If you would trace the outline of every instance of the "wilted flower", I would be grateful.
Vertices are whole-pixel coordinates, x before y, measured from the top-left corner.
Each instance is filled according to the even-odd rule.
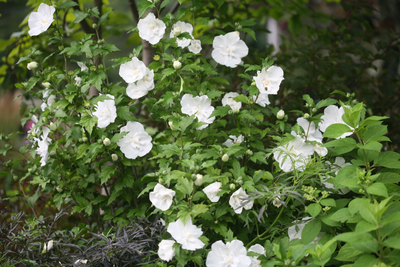
[[[151,144],[152,139],[148,133],[146,133],[142,124],[138,122],[134,122],[128,121],[126,126],[122,127],[119,132],[128,132],[128,134],[126,135],[117,142],[117,144],[126,157],[132,159],[136,159],[138,156],[141,157],[145,155],[152,150],[152,146],[152,142]]]
[[[239,33],[237,32],[232,32],[224,35],[216,36],[213,41],[213,46],[214,50],[212,52],[212,57],[217,63],[233,68],[241,63],[241,58],[247,56],[248,52],[248,48],[244,42],[244,41],[240,40]]]
[[[266,252],[265,248],[259,244],[257,244],[252,246],[251,246],[248,251],[250,252],[254,252],[265,256]],[[251,257],[251,263],[250,267],[257,267],[261,266],[261,261],[257,259],[259,257]]]
[[[192,33],[193,31],[193,26],[189,23],[179,21],[172,26],[172,30],[170,34],[170,38],[177,36],[179,36],[181,33],[188,32],[193,39]],[[191,40],[191,39],[184,38],[180,39],[177,38],[176,40],[179,47],[185,48],[186,47],[190,44]],[[179,31],[179,35],[178,33]]]
[[[52,249],[54,241],[52,240],[50,240],[47,244],[45,243],[43,247],[43,252],[41,253],[46,253]]]
[[[117,116],[115,103],[114,98],[114,96],[107,94],[108,97],[113,98],[110,100],[106,100],[97,103],[97,106],[95,106],[96,111],[92,114],[98,118],[98,127],[100,128],[104,128],[108,126],[111,123],[115,122],[115,120]]]
[[[257,88],[259,89],[260,93],[273,94],[277,94],[279,89],[280,84],[284,78],[283,77],[283,71],[280,67],[274,66],[272,66],[268,68],[269,69],[264,68],[260,71],[257,72],[257,76],[254,76],[253,79],[255,80]]]
[[[192,220],[190,219],[184,224],[179,218],[177,221],[169,224],[167,230],[176,241],[181,244],[183,249],[190,250],[194,251],[194,250],[202,248],[205,244],[198,238],[202,235],[203,231],[192,224]]]
[[[239,94],[235,92],[231,92],[226,94],[225,95],[222,100],[222,106],[229,105],[233,111],[240,109],[242,107],[242,103],[241,102],[237,102],[234,100],[232,99],[234,98],[238,96],[239,96]]]
[[[50,132],[50,129],[47,127],[43,127],[43,133],[41,137],[41,139],[35,138],[34,139],[35,142],[37,142],[38,146],[36,150],[36,152],[41,158],[40,163],[41,161],[41,166],[45,166],[46,165],[49,154],[48,149],[49,144],[51,141],[51,140],[48,136]]]
[[[191,94],[186,94],[181,98],[182,113],[186,114],[190,116],[195,114],[195,117],[201,122],[208,123],[204,125],[203,125],[196,129],[198,129],[198,130],[206,128],[208,125],[214,121],[215,117],[213,117],[209,118],[213,111],[214,111],[214,107],[211,106],[211,100],[206,95],[193,97]]]
[[[201,45],[201,41],[199,40],[191,40],[191,42],[189,46],[188,47],[189,51],[195,54],[196,54],[200,53],[202,49]]]
[[[330,125],[339,123],[340,124],[344,124],[348,126],[343,120],[342,117],[344,115],[344,111],[343,107],[338,108],[338,107],[334,105],[329,105],[331,106],[326,107],[324,111],[324,115],[321,116],[321,122],[319,125],[320,130],[323,132],[327,131],[326,130]],[[344,138],[348,136],[352,135],[352,132],[346,132],[341,136],[337,138]],[[352,129],[350,126],[348,127]]]
[[[214,182],[203,189],[203,191],[212,203],[213,202],[218,202],[220,198],[221,197],[217,195],[221,190],[222,183],[220,182]]]
[[[34,61],[31,62],[27,64],[27,69],[29,70],[33,70],[37,68],[38,67],[38,63]]]
[[[258,96],[258,98],[255,94],[253,97],[253,101],[257,101],[255,103],[263,107],[265,107],[265,106],[270,104],[269,98],[269,94],[265,93],[260,93]]]
[[[81,62],[77,62],[78,66],[81,68],[81,72],[88,70],[88,68],[85,64]]]
[[[165,211],[169,209],[173,201],[173,197],[175,196],[175,191],[167,188],[162,185],[158,183],[155,187],[151,193],[150,191],[149,197],[152,204],[157,208],[163,211]]]
[[[229,135],[229,139],[228,139],[223,143],[222,144],[228,147],[229,147],[235,143],[235,144],[239,144],[243,142],[244,140],[244,136],[242,135],[240,135],[237,137],[233,135]]]
[[[175,251],[173,248],[174,243],[175,245],[175,241],[171,240],[163,240],[159,243],[158,248],[159,246],[158,255],[162,260],[169,262],[175,255]]]
[[[247,195],[245,191],[241,188],[240,188],[232,194],[229,200],[229,203],[232,208],[233,208],[234,212],[238,214],[242,213],[243,208],[247,210],[251,209],[253,206],[254,200],[249,200],[249,195]]]
[[[77,260],[76,260],[74,264],[77,266],[82,266],[86,264],[87,264],[87,260],[85,259],[79,259]]]
[[[279,166],[284,172],[288,172],[294,170],[294,169],[303,170],[308,161],[310,156],[314,153],[314,148],[312,144],[307,143],[300,137],[296,135],[295,139],[290,141],[286,144],[277,148],[274,153],[274,159],[279,162]]]
[[[165,32],[166,26],[162,20],[156,18],[154,14],[150,12],[144,19],[140,19],[137,25],[139,32],[139,36],[153,45],[157,44],[162,38]]]
[[[53,17],[54,11],[55,13],[55,8],[46,4],[42,3],[39,6],[39,7],[37,12],[32,12],[30,16],[29,15],[28,24],[30,29],[27,33],[31,36],[36,36],[46,31],[50,26],[54,20]]]
[[[136,57],[133,57],[131,61],[124,63],[120,65],[119,74],[124,80],[127,83],[133,83],[142,79],[147,73],[147,68],[143,62],[141,61]]]
[[[250,267],[252,262],[250,257],[247,254],[246,248],[244,246],[242,241],[238,240],[232,240],[231,242],[227,242],[226,245],[220,240],[212,244],[211,249],[207,256],[206,262],[206,266],[209,267]]]

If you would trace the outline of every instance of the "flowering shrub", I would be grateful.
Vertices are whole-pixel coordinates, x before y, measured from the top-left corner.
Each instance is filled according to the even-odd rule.
[[[400,264],[398,254],[400,249],[397,183],[400,179],[400,154],[383,150],[383,142],[388,142],[387,127],[382,124],[383,116],[366,116],[366,105],[353,100],[351,94],[341,100],[330,98],[315,100],[305,93],[303,109],[287,115],[275,103],[274,99],[284,82],[284,70],[268,58],[254,64],[245,60],[250,50],[240,35],[255,36],[249,20],[234,24],[235,31],[204,31],[199,41],[193,26],[182,19],[195,13],[184,7],[175,15],[157,16],[150,11],[154,8],[159,15],[163,4],[140,0],[141,18],[134,30],[155,49],[155,60],[147,66],[140,60],[141,46],[125,57],[108,60],[119,48],[99,38],[99,27],[107,22],[108,13],[101,15],[94,9],[74,13],[76,19],[71,25],[90,15],[98,18],[94,34],[83,34],[81,39],[69,42],[65,30],[53,24],[49,29],[42,27],[40,34],[57,33],[50,44],[59,45],[60,52],[48,56],[64,60],[65,65],[61,70],[46,63],[47,57],[40,63],[30,64],[39,60],[40,51],[33,49],[31,54],[20,59],[19,63],[28,65],[33,74],[27,82],[15,85],[25,91],[22,95],[48,99],[42,109],[33,108],[24,120],[37,116],[36,123],[27,138],[29,143],[18,150],[25,158],[8,162],[9,168],[18,168],[17,162],[26,160],[27,164],[18,181],[28,179],[32,185],[37,185],[36,199],[42,194],[51,194],[53,203],[58,209],[71,204],[73,213],[122,226],[143,217],[153,218],[160,216],[166,227],[159,241],[158,250],[147,266],[167,266],[167,262],[179,266],[295,266],[304,264],[341,266],[345,264],[380,266]],[[67,1],[55,10],[54,21],[58,22],[77,2]],[[110,82],[108,75],[115,70],[119,73],[118,82]],[[53,7],[43,4],[46,11],[46,21]],[[211,51],[199,57],[199,54],[206,45]],[[81,259],[83,264],[96,264],[88,259]],[[33,211],[35,199],[27,198]],[[69,62],[78,62],[71,71]],[[296,124],[290,123],[289,116],[296,120]],[[100,222],[93,225],[100,231]],[[230,87],[234,80],[239,86]],[[96,88],[99,94],[89,93]],[[333,94],[346,94],[336,90]],[[228,75],[220,75],[228,69]]]

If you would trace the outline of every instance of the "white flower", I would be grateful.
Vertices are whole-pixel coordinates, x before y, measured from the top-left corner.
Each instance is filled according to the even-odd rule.
[[[49,144],[51,141],[51,140],[48,136],[50,132],[50,129],[47,127],[43,127],[43,133],[41,137],[43,139],[34,138],[34,141],[37,142],[38,146],[36,150],[36,152],[41,158],[40,163],[41,161],[41,166],[45,166],[46,165],[49,154],[48,149]]]
[[[175,196],[175,191],[167,188],[162,185],[158,183],[155,187],[151,193],[150,191],[149,197],[152,204],[157,208],[163,211],[165,211],[169,209],[173,201],[173,197]]]
[[[193,39],[192,33],[193,31],[193,26],[189,23],[179,21],[172,26],[172,30],[170,34],[170,38],[172,38],[181,34],[181,33],[188,32]],[[176,40],[179,47],[185,48],[186,47],[191,43],[191,39],[184,38],[180,39],[177,38]],[[175,28],[176,29],[178,29],[179,27],[179,33],[178,35],[174,35]]]
[[[221,190],[222,183],[220,182],[214,182],[203,189],[203,191],[212,203],[213,202],[218,202],[220,198],[221,197],[217,195]]]
[[[216,36],[213,41],[213,46],[214,50],[212,52],[212,57],[217,63],[233,68],[241,63],[241,58],[247,56],[248,52],[248,48],[244,42],[244,41],[240,40],[239,33],[237,32],[232,32],[224,35]]]
[[[242,213],[243,208],[247,210],[251,209],[253,206],[254,200],[250,200],[248,199],[249,195],[247,195],[245,191],[241,188],[240,188],[232,194],[229,200],[229,203],[230,205],[233,209],[235,213],[240,214]]]
[[[213,111],[214,111],[214,107],[211,106],[211,100],[206,95],[193,97],[191,94],[186,94],[181,98],[182,113],[186,114],[190,116],[195,114],[195,117],[201,122],[208,123],[196,129],[200,130],[205,128],[215,120],[215,117],[213,117],[209,118]]]
[[[82,80],[83,79],[77,76],[73,79],[75,80],[75,84],[78,86],[80,86]]]
[[[250,257],[247,254],[246,248],[244,246],[242,241],[238,240],[234,240],[229,243],[228,241],[226,245],[220,240],[212,244],[211,249],[207,256],[206,263],[206,267],[250,267],[252,262]]]
[[[292,222],[294,225],[288,228],[288,232],[289,240],[290,241],[294,239],[301,239],[301,235],[303,230],[305,226],[312,218],[310,217],[306,217],[299,221],[298,220]],[[314,243],[318,242],[320,239],[325,233],[319,233],[317,237],[311,242],[311,244]]]
[[[33,136],[36,132],[36,128],[35,130],[34,128],[38,122],[38,119],[36,115],[32,115],[32,118],[31,116],[32,123],[29,130],[27,132],[28,134],[32,132],[33,134]]]
[[[179,69],[182,67],[182,63],[179,61],[174,61],[173,64],[174,69],[178,70]]]
[[[44,101],[41,105],[41,109],[44,113],[46,106],[47,108],[47,103],[45,102]]]
[[[264,247],[259,244],[257,244],[252,246],[251,246],[248,251],[250,252],[254,252],[265,256],[266,252]],[[257,259],[258,257],[254,256],[256,257],[251,257],[251,263],[250,267],[260,267],[261,265],[261,261]]]
[[[81,72],[88,70],[88,68],[85,64],[81,62],[77,62],[78,66],[81,68]]]
[[[52,85],[48,82],[43,82],[42,85],[47,89]]]
[[[152,139],[148,133],[146,133],[142,124],[138,122],[133,122],[129,121],[126,126],[122,127],[119,132],[128,132],[128,134],[126,135],[117,142],[117,144],[126,157],[132,159],[136,159],[138,156],[141,157],[145,155],[151,151],[152,147],[152,142],[151,144]]]
[[[153,45],[158,43],[162,38],[165,32],[166,26],[162,20],[156,18],[154,14],[150,12],[144,19],[140,19],[137,25],[139,32],[139,36]]]
[[[158,248],[159,246],[158,255],[162,260],[169,262],[175,255],[175,251],[173,248],[174,243],[175,245],[175,241],[171,240],[163,240],[159,243]]]
[[[107,94],[108,97],[113,98],[110,100],[106,100],[97,103],[97,106],[95,106],[96,111],[92,114],[98,118],[98,127],[100,128],[104,128],[108,126],[111,123],[115,122],[115,120],[117,116],[115,103],[114,98],[114,96]]]
[[[258,96],[258,98],[255,94],[253,97],[253,101],[256,101],[256,104],[261,105],[259,106],[265,107],[265,106],[270,104],[269,98],[269,94],[265,93],[260,93]]]
[[[53,90],[45,88],[47,89],[43,90],[42,94],[43,98],[47,98],[52,92]]]
[[[31,36],[36,36],[46,31],[50,26],[54,20],[53,17],[54,11],[55,13],[55,8],[51,6],[41,3],[39,7],[37,12],[32,12],[30,16],[29,15],[28,24],[30,29],[27,33]]]
[[[124,80],[127,83],[133,83],[142,79],[147,73],[147,68],[144,63],[137,58],[138,57],[133,57],[131,61],[124,63],[120,65],[119,74]]]
[[[331,106],[326,107],[324,111],[324,115],[321,116],[321,122],[319,125],[320,131],[325,132],[328,127],[333,124],[338,124],[336,123],[348,125],[343,121],[342,116],[344,114],[344,110],[343,107],[338,108],[338,107],[334,105],[329,105]],[[352,132],[346,132],[341,136],[337,138],[344,138],[348,136],[352,135]],[[353,128],[349,126],[351,130]]]
[[[229,135],[229,139],[228,139],[223,143],[222,144],[228,147],[229,147],[235,143],[235,144],[239,144],[243,142],[244,140],[244,136],[242,135],[240,135],[237,137],[233,135]]]
[[[146,95],[150,90],[154,89],[154,70],[149,70],[146,66],[146,70],[144,75],[142,79],[141,79],[135,83],[129,83],[126,92],[129,97],[133,99],[137,99]]]
[[[34,61],[31,62],[27,64],[27,69],[29,70],[33,70],[37,68],[38,67],[38,63]]]
[[[260,93],[275,94],[277,94],[279,89],[280,84],[284,78],[283,77],[283,71],[280,67],[274,66],[272,66],[268,68],[269,69],[264,68],[260,71],[257,72],[257,76],[254,76],[253,79],[255,80],[257,88],[259,89]]]
[[[54,241],[52,240],[50,240],[47,244],[45,243],[43,247],[43,252],[41,253],[45,253],[51,250],[53,246]]]
[[[188,47],[189,51],[195,54],[196,54],[200,53],[202,49],[201,45],[201,41],[199,40],[191,40],[191,42],[189,46]]]
[[[283,110],[279,110],[277,113],[277,119],[282,120],[284,117],[285,116],[285,112]]]
[[[241,102],[237,102],[234,100],[232,99],[234,98],[238,96],[239,96],[239,94],[235,92],[231,92],[226,94],[225,95],[222,100],[222,106],[229,105],[233,111],[240,109],[242,107],[242,103]]]
[[[195,179],[194,183],[196,186],[201,186],[203,183],[203,175],[199,174],[196,175],[196,181]]]
[[[295,169],[303,170],[308,162],[309,158],[314,152],[314,146],[305,142],[301,137],[297,136],[296,135],[295,139],[290,141],[286,144],[277,148],[274,153],[274,159],[279,162],[279,167],[285,172],[289,172]]]
[[[193,250],[200,249],[205,245],[199,238],[202,235],[203,231],[192,224],[192,220],[190,219],[184,224],[179,218],[177,221],[169,224],[167,230],[176,241],[181,244],[183,249],[195,251]]]
[[[321,143],[323,138],[322,133],[319,131],[320,130],[315,128],[315,124],[314,122],[310,122],[306,119],[302,117],[301,117],[297,119],[297,124],[303,128],[305,135],[306,140],[309,141],[316,141],[320,143]]]
[[[56,99],[56,96],[54,95],[50,95],[47,100],[47,104],[48,106],[52,106],[54,103]]]
[[[87,260],[85,259],[86,260],[81,259],[77,259],[79,260],[76,260],[74,264],[78,266],[84,265],[87,264]]]

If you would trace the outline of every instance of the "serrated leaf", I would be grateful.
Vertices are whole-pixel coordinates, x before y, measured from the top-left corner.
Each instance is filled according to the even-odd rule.
[[[69,1],[64,3],[58,8],[62,9],[66,9],[76,6],[80,5],[79,4],[73,1]]]
[[[122,119],[128,121],[133,121],[135,118],[131,113],[128,106],[122,106],[117,109],[117,116]]]
[[[176,185],[176,189],[182,193],[183,194],[187,195],[191,195],[193,191],[193,182],[192,180],[187,178],[183,176],[179,176],[181,177],[178,177],[178,182]]]
[[[200,214],[204,213],[208,211],[208,206],[204,204],[195,204],[197,205],[193,205],[191,213],[192,213],[193,217],[193,218]]]
[[[253,30],[249,28],[243,28],[240,30],[247,33],[256,41],[257,41],[256,38],[256,36],[254,30]]]
[[[112,143],[116,143],[122,138],[130,132],[122,132],[117,134],[116,134],[112,137],[111,141]]]
[[[77,23],[75,24],[79,23],[86,18],[86,13],[79,10],[74,10],[73,13],[75,17],[74,23]]]
[[[98,120],[99,119],[95,116],[83,116],[80,121],[81,125],[87,130],[90,135],[92,134],[93,128],[96,124]]]
[[[62,109],[58,109],[55,114],[55,117],[60,118],[66,117],[68,116]]]
[[[27,83],[26,88],[26,92],[29,92],[36,84],[41,78],[36,76],[32,76],[34,77],[31,77]]]
[[[100,172],[99,176],[101,180],[101,185],[107,182],[116,171],[116,167],[114,166],[105,166],[101,168],[101,172]]]
[[[148,8],[153,7],[154,7],[154,4],[151,2],[147,0],[141,0],[138,2],[139,8],[138,12],[139,14],[140,19],[144,13],[145,13]]]

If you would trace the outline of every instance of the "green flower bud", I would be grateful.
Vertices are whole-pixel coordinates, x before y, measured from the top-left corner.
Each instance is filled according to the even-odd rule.
[[[229,160],[229,156],[226,154],[224,154],[221,159],[222,159],[223,162],[227,162]]]
[[[93,25],[92,23],[92,28],[95,29],[99,28],[98,27],[98,25],[94,23]]]
[[[118,156],[116,154],[112,154],[111,157],[113,161],[117,161],[118,160]]]
[[[196,177],[196,179],[194,183],[196,186],[201,186],[203,183],[203,175],[199,174],[197,174]]]
[[[55,131],[57,128],[57,126],[52,122],[51,121],[49,127],[51,131]]]
[[[82,142],[87,142],[88,140],[89,139],[85,136],[82,137]]]
[[[314,108],[313,107],[312,112],[316,113],[314,112],[317,112],[317,110],[318,109]]]
[[[105,138],[103,141],[103,144],[108,147],[109,145],[110,147],[111,142],[109,138]]]
[[[179,27],[175,27],[173,30],[173,35],[177,37],[178,36],[181,34],[181,28]]]
[[[101,139],[99,139],[97,140],[98,144],[100,144],[104,141]]]
[[[37,68],[39,64],[37,62],[33,61],[27,64],[27,69],[29,70],[33,70]]]
[[[86,56],[86,58],[91,59],[92,57],[93,56],[87,53],[85,54]],[[91,71],[92,69],[92,67],[94,67],[95,70],[95,68],[96,67],[92,66],[91,66]]]
[[[177,131],[177,128],[174,126],[172,121],[169,121],[168,123],[172,131]]]
[[[177,61],[174,61],[173,64],[174,69],[178,70],[178,68],[179,70],[182,66],[181,62]]]
[[[164,181],[162,178],[159,178],[158,181],[161,185]]]
[[[305,119],[307,119],[311,116],[307,113],[305,113],[304,116]]]
[[[277,113],[277,117],[280,121],[281,120],[284,118],[285,114],[286,113],[282,110],[279,110]]]
[[[158,55],[154,55],[153,59],[156,61],[160,60],[160,56]]]
[[[253,154],[253,153],[249,148],[246,152],[247,155],[252,156]]]
[[[233,190],[235,189],[236,185],[232,183],[230,185],[230,189]]]
[[[63,189],[59,186],[57,186],[56,189],[59,193],[63,192]]]
[[[48,82],[43,82],[42,84],[46,89],[50,87],[52,85]]]

